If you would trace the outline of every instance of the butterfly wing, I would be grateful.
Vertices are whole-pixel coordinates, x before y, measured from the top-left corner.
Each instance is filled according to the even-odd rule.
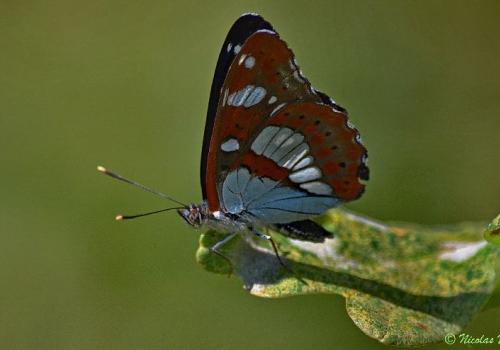
[[[255,132],[267,118],[288,103],[295,101],[311,101],[320,102],[320,98],[315,94],[309,83],[301,74],[294,60],[294,55],[284,42],[280,39],[277,33],[270,29],[258,29],[241,45],[230,42],[224,45],[232,50],[235,55],[227,72],[224,83],[221,87],[214,121],[208,119],[206,129],[210,128],[209,124],[213,123],[211,131],[204,141],[210,145],[204,154],[202,165],[204,196],[207,200],[212,211],[218,210],[219,201],[217,185],[224,173],[234,161],[236,154],[227,151],[231,146],[236,147],[236,139],[239,149],[243,149]]]
[[[368,177],[364,161],[366,150],[359,142],[359,134],[348,122],[346,112],[324,94],[314,89],[302,75],[296,63],[292,52],[272,29],[259,29],[249,36],[242,45],[231,46],[235,54],[220,92],[205,163],[205,194],[211,211],[223,210],[235,214],[247,213],[266,223],[288,223],[320,214],[344,201],[352,200],[360,196],[364,187],[358,179]]]
[[[240,152],[235,152],[235,160],[228,168],[219,188],[221,202],[225,211],[236,214],[247,213],[265,224],[286,223],[305,219],[319,214],[342,203],[357,199],[364,191],[363,179],[367,179],[368,173],[365,164],[366,149],[359,142],[359,135],[355,129],[349,126],[347,116],[342,112],[336,111],[330,106],[322,103],[300,102],[288,104],[265,122],[261,129],[252,137],[247,147]]]
[[[229,69],[237,53],[235,47],[241,47],[250,36],[259,30],[273,30],[272,26],[260,16],[252,13],[248,13],[241,16],[233,25],[228,33],[221,49],[215,71],[211,89],[206,120],[201,158],[201,164],[200,173],[203,198],[207,198],[206,187],[206,175],[208,151],[212,137],[212,132],[215,122],[222,86],[227,75]]]

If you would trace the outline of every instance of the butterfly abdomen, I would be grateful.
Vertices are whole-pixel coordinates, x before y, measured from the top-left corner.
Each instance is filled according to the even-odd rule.
[[[293,239],[295,239],[319,243],[319,242],[323,242],[327,238],[333,238],[333,233],[326,230],[323,227],[311,220],[304,220],[283,224],[276,225],[279,232],[284,235]]]

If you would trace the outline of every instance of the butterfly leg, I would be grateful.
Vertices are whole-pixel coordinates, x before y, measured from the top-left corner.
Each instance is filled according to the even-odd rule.
[[[210,246],[210,251],[226,260],[229,264],[231,268],[231,272],[230,270],[229,275],[230,276],[233,270],[233,265],[231,261],[228,257],[221,253],[219,249],[237,235],[237,233],[231,233],[223,239],[211,247]]]
[[[279,254],[279,252],[276,244],[270,235],[265,234],[259,231],[254,228],[252,228],[252,232],[258,237],[266,240],[270,242],[276,257],[281,265],[286,269],[291,272],[292,272],[288,266],[284,263]]]
[[[260,232],[254,228],[251,228],[251,231],[257,236],[270,242],[272,246],[274,252],[279,262],[283,267],[286,270],[290,273],[294,275],[297,279],[307,286],[309,285],[307,281],[306,281],[299,275],[285,264],[281,258],[279,254],[278,249],[276,244],[270,235],[267,235],[261,232]]]

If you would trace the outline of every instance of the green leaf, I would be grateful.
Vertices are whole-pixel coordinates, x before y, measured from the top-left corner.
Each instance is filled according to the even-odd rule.
[[[246,289],[253,295],[272,298],[315,293],[335,293],[345,297],[347,312],[356,325],[365,333],[383,343],[402,346],[419,345],[442,341],[447,333],[459,333],[483,307],[490,297],[495,287],[496,274],[495,267],[500,248],[485,241],[482,236],[485,224],[464,223],[452,226],[431,227],[409,224],[385,224],[341,210],[332,210],[317,221],[326,229],[334,233],[335,237],[320,244],[289,239],[281,235],[270,232],[279,247],[282,256],[293,273],[280,266],[268,243],[249,233],[239,236],[222,248],[222,253],[232,261],[235,273],[242,281]],[[210,252],[209,248],[226,235],[210,231],[201,236],[196,260],[211,272],[227,274],[231,272],[231,267],[226,260]]]

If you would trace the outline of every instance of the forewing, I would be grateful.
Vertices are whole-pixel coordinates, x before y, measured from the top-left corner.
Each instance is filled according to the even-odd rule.
[[[295,61],[293,53],[273,30],[259,30],[250,36],[242,46],[230,46],[236,55],[229,69],[220,93],[217,111],[211,136],[206,165],[205,187],[207,200],[212,211],[219,210],[219,203],[218,184],[221,184],[228,171],[241,155],[242,151],[249,148],[249,143],[266,122],[284,108],[287,104],[301,102],[320,103],[321,99],[311,87],[310,83],[303,77]]]
[[[206,198],[206,187],[205,183],[208,152],[209,147],[220,98],[221,89],[230,67],[234,59],[237,54],[234,48],[243,46],[242,45],[251,35],[260,30],[273,30],[271,24],[258,15],[253,13],[249,13],[241,16],[233,25],[228,33],[220,51],[212,83],[205,126],[203,145],[202,149],[200,173],[203,198]]]

